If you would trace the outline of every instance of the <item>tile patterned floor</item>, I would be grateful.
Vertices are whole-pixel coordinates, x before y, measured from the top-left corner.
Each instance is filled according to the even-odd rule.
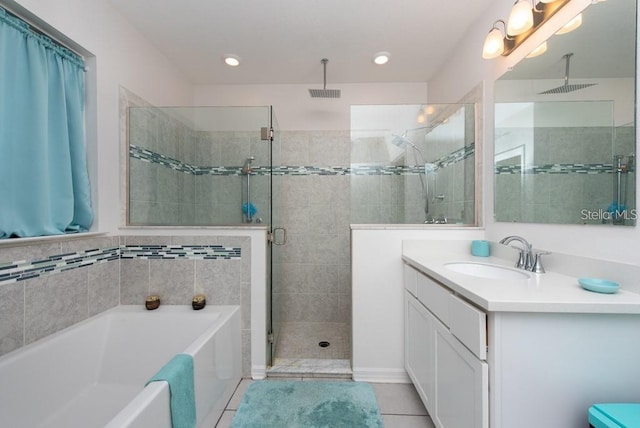
[[[286,322],[281,324],[280,332],[276,346],[276,356],[272,365],[268,370],[268,377],[282,376],[351,378],[352,373],[350,360],[351,356],[351,326],[346,323],[322,322]],[[328,346],[320,346],[320,342],[327,342]]]
[[[372,383],[375,392],[385,428],[435,428],[412,384],[392,384]],[[215,428],[229,428],[244,393],[252,381],[251,379],[242,379]],[[315,377],[301,377],[299,378],[290,378],[302,381],[309,380],[321,380]],[[330,382],[336,379],[325,379]]]
[[[276,358],[294,359],[351,359],[351,325],[346,323],[324,322],[282,322],[276,347]],[[325,347],[318,346],[321,341],[329,342],[329,346]]]

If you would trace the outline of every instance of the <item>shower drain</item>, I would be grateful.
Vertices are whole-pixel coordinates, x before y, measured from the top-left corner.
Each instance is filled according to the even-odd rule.
[[[329,346],[331,344],[327,341],[320,341],[318,344],[320,347],[325,348]]]

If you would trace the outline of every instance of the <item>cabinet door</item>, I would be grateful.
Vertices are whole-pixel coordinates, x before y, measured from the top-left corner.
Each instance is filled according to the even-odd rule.
[[[435,377],[434,373],[435,329],[435,318],[409,293],[405,291],[405,367],[425,406],[430,413],[434,410],[433,401],[433,394]]]
[[[443,428],[488,428],[488,368],[487,363],[478,359],[467,349],[440,323],[436,321],[435,342],[435,371],[436,375],[435,388],[435,411],[432,416],[436,425]]]

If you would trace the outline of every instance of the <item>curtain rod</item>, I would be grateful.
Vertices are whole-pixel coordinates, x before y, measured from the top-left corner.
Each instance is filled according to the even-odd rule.
[[[26,9],[18,5],[16,7],[12,7],[0,0],[0,5],[5,11],[9,15],[24,22],[28,25],[29,30],[48,38],[53,42],[66,49],[72,52],[84,60],[85,56],[76,49],[70,47],[68,42],[63,42],[60,37],[55,36],[34,22],[36,20],[40,19]],[[15,9],[21,9],[19,11]],[[28,14],[31,17],[27,17]]]

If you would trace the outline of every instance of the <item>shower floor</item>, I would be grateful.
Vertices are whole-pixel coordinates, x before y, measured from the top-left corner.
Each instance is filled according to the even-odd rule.
[[[280,327],[280,332],[276,346],[276,353],[273,365],[268,372],[269,376],[283,375],[287,376],[300,374],[324,376],[351,377],[351,325],[346,323],[322,322],[283,322]],[[324,347],[320,346],[320,342],[329,342],[328,346]]]

